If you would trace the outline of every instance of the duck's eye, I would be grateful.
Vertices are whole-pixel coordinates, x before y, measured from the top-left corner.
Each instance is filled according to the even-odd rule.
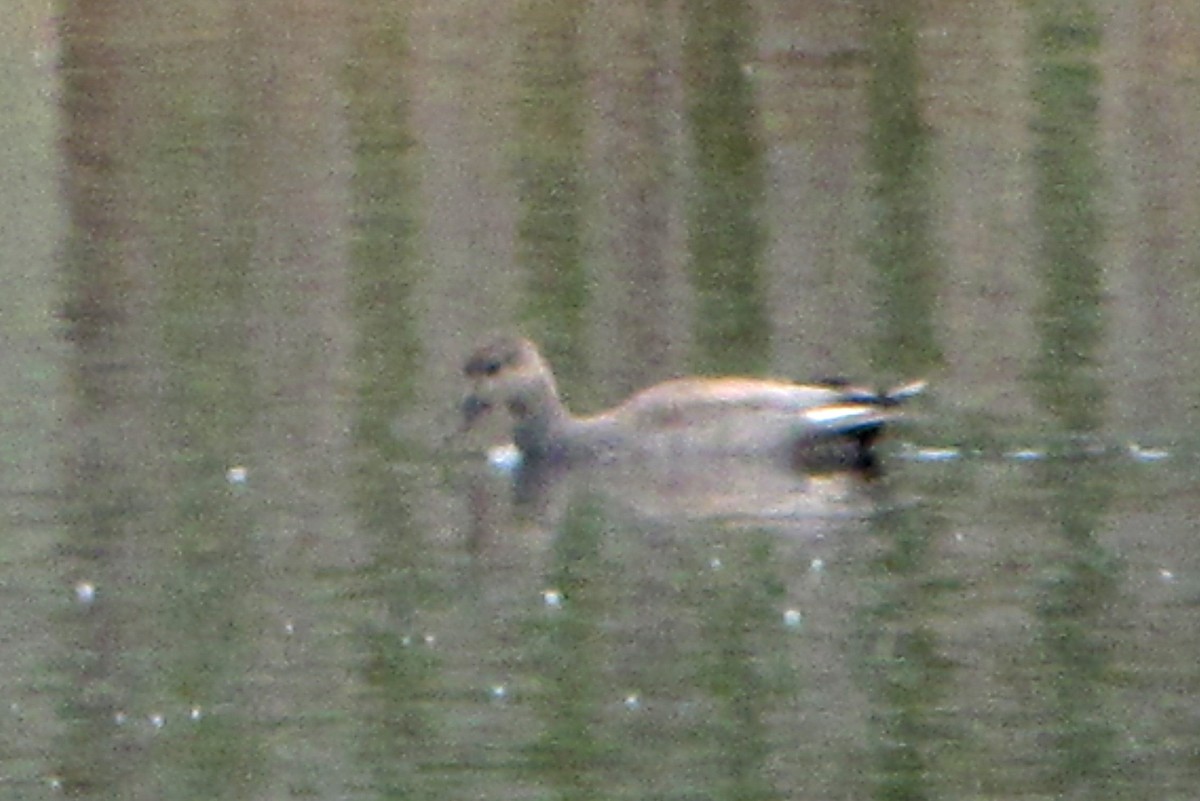
[[[492,358],[477,358],[469,361],[464,370],[465,374],[469,376],[494,376],[500,372],[504,365],[501,360]]]

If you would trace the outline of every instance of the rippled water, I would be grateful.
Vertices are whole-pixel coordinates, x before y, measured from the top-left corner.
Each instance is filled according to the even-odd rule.
[[[95,7],[23,1],[4,27],[0,332],[4,430],[0,796],[127,798],[627,797],[632,798],[1192,798],[1198,776],[1196,492],[1197,154],[1197,12],[1185,3],[562,3],[190,3],[113,0]],[[691,372],[850,377],[885,386],[924,376],[932,385],[883,449],[883,477],[807,476],[701,459],[650,472],[588,471],[522,481],[502,452],[503,424],[458,435],[462,359],[482,335],[515,328],[542,343],[572,409],[593,412],[654,381]]]

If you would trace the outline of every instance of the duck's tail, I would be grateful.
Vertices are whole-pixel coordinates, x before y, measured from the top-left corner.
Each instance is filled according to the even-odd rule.
[[[928,386],[928,382],[924,380],[917,380],[893,388],[879,396],[880,405],[887,406],[894,406],[899,405],[923,393]]]
[[[806,469],[840,470],[848,468],[873,473],[879,468],[873,447],[888,424],[900,417],[893,409],[921,394],[927,388],[927,381],[908,382],[884,392],[849,389],[838,401],[810,409],[804,414],[811,436],[797,450],[797,464]]]
[[[838,404],[856,404],[875,407],[893,407],[898,406],[923,393],[928,386],[928,382],[924,380],[919,380],[899,385],[885,392],[878,392],[852,387],[847,384],[842,385],[830,383],[831,386],[840,386],[844,391]]]

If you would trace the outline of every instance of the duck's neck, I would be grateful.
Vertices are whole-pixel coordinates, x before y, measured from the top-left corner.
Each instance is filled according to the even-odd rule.
[[[546,382],[530,389],[519,396],[509,400],[508,407],[514,421],[514,443],[528,458],[535,459],[556,457],[565,453],[567,443],[565,439],[572,418],[562,403],[553,384]]]

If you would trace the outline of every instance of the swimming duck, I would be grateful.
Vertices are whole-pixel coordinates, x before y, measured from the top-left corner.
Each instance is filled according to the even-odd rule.
[[[800,468],[872,468],[876,462],[871,448],[887,422],[895,418],[894,407],[924,390],[924,382],[914,382],[881,394],[857,388],[839,380],[803,385],[787,381],[744,377],[693,377],[672,379],[641,390],[616,407],[591,416],[576,417],[562,404],[551,368],[530,340],[507,335],[488,342],[472,352],[463,369],[472,386],[461,406],[466,429],[492,409],[505,407],[513,421],[512,438],[526,464],[571,464],[636,460],[723,457],[766,457]]]

